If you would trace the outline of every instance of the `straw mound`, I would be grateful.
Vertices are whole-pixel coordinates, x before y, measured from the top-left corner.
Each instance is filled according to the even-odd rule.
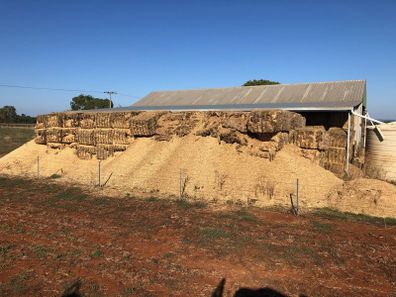
[[[374,180],[360,180],[344,183],[329,171],[301,156],[300,149],[293,145],[285,145],[273,161],[242,152],[238,152],[236,144],[228,144],[211,137],[199,137],[191,134],[185,137],[175,137],[168,141],[158,141],[152,138],[139,138],[129,145],[125,152],[119,153],[101,162],[102,174],[102,184],[109,178],[106,187],[131,194],[145,192],[157,197],[178,196],[182,195],[191,199],[201,199],[262,206],[271,206],[275,205],[290,206],[290,195],[295,199],[297,177],[299,180],[299,202],[302,209],[317,207],[334,207],[343,211],[360,212],[375,215],[383,215],[396,217],[396,208],[392,199],[396,194],[396,187]],[[31,141],[0,159],[0,173],[5,174],[34,176],[37,171],[37,156],[40,162],[40,175],[44,177],[62,173],[61,181],[94,185],[98,183],[98,159],[82,160],[78,158],[73,149],[67,147],[62,150],[54,150]]]
[[[330,192],[329,197],[329,206],[341,210],[359,214],[360,213],[382,217],[396,217],[396,186],[380,180],[364,178],[361,178],[346,182],[341,187],[337,187],[335,190]]]

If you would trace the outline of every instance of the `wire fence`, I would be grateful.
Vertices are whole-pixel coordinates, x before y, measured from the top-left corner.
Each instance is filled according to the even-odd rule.
[[[41,160],[38,156],[33,171],[31,166],[29,174],[39,178],[59,178],[74,184],[88,184],[92,186],[103,188],[117,188],[129,193],[138,192],[145,192],[155,194],[169,195],[183,199],[219,200],[238,201],[250,204],[271,203],[275,204],[280,201],[284,204],[290,204],[298,210],[307,201],[315,197],[324,198],[324,193],[328,192],[331,186],[323,177],[308,177],[303,174],[300,175],[299,171],[278,170],[274,172],[264,170],[259,174],[244,174],[237,172],[227,172],[215,167],[206,170],[186,168],[174,166],[164,172],[161,168],[150,168],[147,164],[133,171],[109,166],[107,162],[90,160],[90,165],[82,171],[74,172],[69,170],[65,171],[60,167],[63,163],[59,162],[59,168],[55,164],[51,164],[51,168],[58,168],[50,172],[46,166],[49,159]]]

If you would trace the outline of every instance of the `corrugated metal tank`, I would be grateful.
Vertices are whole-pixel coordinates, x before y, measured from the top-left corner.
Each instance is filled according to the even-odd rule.
[[[366,156],[367,158],[366,169],[371,172],[366,172],[370,175],[378,175],[376,177],[390,181],[396,182],[396,122],[392,122],[394,123],[379,125],[380,129],[385,139],[381,142],[378,137],[373,128],[371,127],[367,129],[367,135]]]

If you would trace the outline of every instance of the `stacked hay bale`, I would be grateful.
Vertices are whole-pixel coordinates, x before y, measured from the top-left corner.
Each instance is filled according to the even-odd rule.
[[[321,126],[317,127],[305,127],[297,129],[291,133],[292,142],[301,148],[301,151],[304,156],[319,163],[323,167],[333,172],[341,174],[344,170],[346,161],[346,141],[347,136],[346,131],[342,128],[333,127],[328,130]]]
[[[36,143],[41,144],[45,144],[51,148],[62,148],[67,145],[76,149],[76,154],[82,159],[88,159],[95,155],[102,160],[112,155],[117,151],[124,151],[130,143],[131,139],[130,118],[137,115],[137,113],[95,113],[91,112],[83,113],[68,112],[66,113],[56,113],[37,117],[36,132]]]
[[[331,128],[327,130],[322,127],[306,127],[305,117],[297,113],[286,111],[263,111],[241,112],[216,111],[198,112],[138,112],[134,111],[120,112],[75,112],[55,113],[38,117],[36,128],[36,143],[46,145],[51,148],[61,149],[66,146],[75,148],[77,156],[82,159],[91,159],[95,154],[98,159],[103,160],[113,155],[117,152],[126,150],[129,144],[137,137],[152,137],[159,141],[168,141],[173,137],[182,137],[191,134],[203,137],[216,137],[218,141],[236,145],[238,150],[244,150],[250,154],[272,160],[276,154],[285,144],[292,143],[300,147],[303,155],[318,163],[323,167],[337,173],[341,173],[344,169],[346,154],[346,131],[342,128]]]

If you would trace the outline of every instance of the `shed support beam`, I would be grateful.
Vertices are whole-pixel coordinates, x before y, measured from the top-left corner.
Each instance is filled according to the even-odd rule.
[[[351,114],[352,113],[348,112],[348,122],[347,135],[347,139],[346,156],[346,165],[345,170],[348,175],[349,172],[349,167],[350,149],[350,139],[351,121]]]

